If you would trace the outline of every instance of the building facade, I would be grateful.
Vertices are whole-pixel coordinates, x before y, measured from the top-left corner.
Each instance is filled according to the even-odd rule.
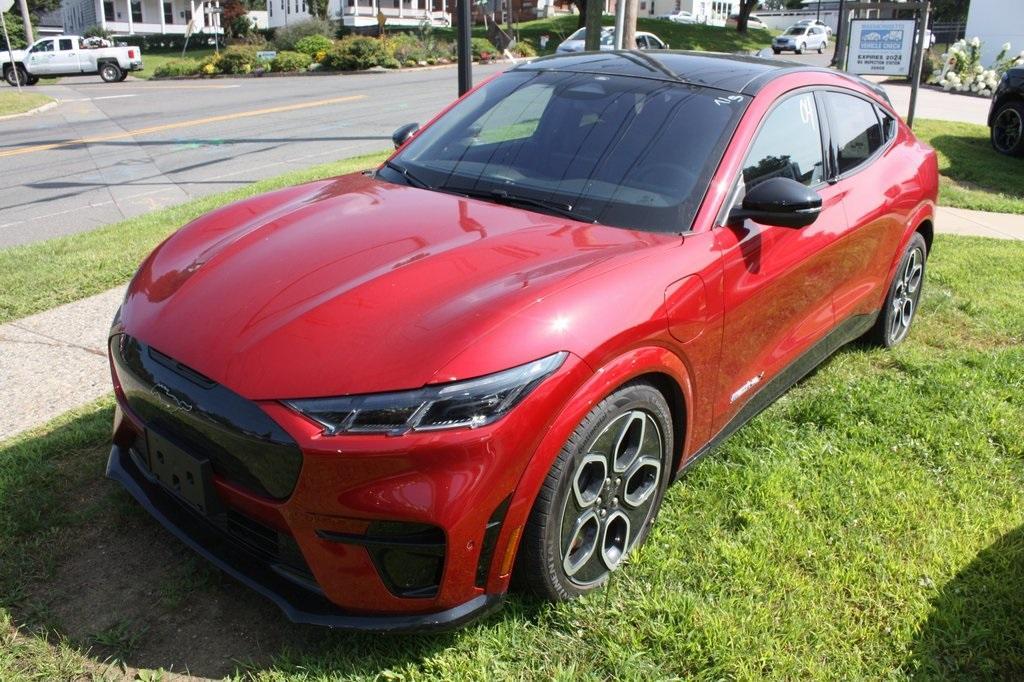
[[[222,29],[216,26],[214,16],[206,11],[207,7],[212,7],[216,3],[191,0],[62,0],[61,8],[65,34],[81,34],[91,27],[98,26],[116,35],[144,35],[157,34],[184,35],[192,18],[197,17],[192,33],[202,30],[206,34],[221,33]]]
[[[966,38],[978,37],[982,42],[982,64],[986,67],[991,66],[1004,43],[1010,43],[1012,53],[1020,53],[1024,48],[1024,2],[1020,0],[970,0],[966,30]]]

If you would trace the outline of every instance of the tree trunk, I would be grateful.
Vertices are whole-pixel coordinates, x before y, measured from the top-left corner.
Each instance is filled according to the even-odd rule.
[[[756,1],[746,0],[741,0],[739,7],[737,23],[737,31],[740,33],[746,33],[748,26],[748,18],[757,3]]]
[[[585,49],[589,51],[595,51],[600,49],[601,25],[602,13],[604,6],[603,0],[587,0],[586,4],[585,27],[586,25],[585,44]]]
[[[573,0],[573,4],[578,11],[578,28],[584,28],[586,24],[586,0]]]
[[[627,50],[636,49],[636,37],[637,23],[639,8],[639,0],[619,0],[625,3],[625,9],[622,42],[622,49]]]

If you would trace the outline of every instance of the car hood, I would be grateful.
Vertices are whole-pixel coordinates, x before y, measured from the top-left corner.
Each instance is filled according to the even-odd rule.
[[[429,382],[445,364],[503,321],[556,290],[643,255],[646,248],[674,237],[583,223],[486,202],[393,184],[356,174],[263,195],[213,212],[174,234],[145,261],[130,285],[121,317],[125,331],[203,375],[251,399],[276,399],[350,394],[419,387]]]

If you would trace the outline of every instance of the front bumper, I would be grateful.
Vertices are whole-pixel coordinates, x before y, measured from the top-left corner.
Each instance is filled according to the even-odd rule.
[[[152,516],[181,541],[220,569],[278,605],[288,618],[294,622],[348,630],[386,632],[404,632],[453,629],[485,615],[500,606],[503,596],[483,594],[455,607],[440,612],[408,615],[365,615],[346,613],[326,598],[315,585],[304,584],[284,566],[268,562],[192,511],[147,475],[136,463],[131,454],[117,444],[111,449],[106,472],[107,477],[120,483]]]
[[[112,377],[118,403],[108,475],[119,482],[179,538],[227,572],[276,602],[293,620],[350,629],[397,630],[456,627],[496,607],[506,590],[524,518],[505,519],[526,466],[570,393],[591,371],[575,355],[501,421],[483,427],[402,435],[366,434],[324,437],[319,426],[277,401],[251,402],[143,345],[124,342],[117,332],[111,338]],[[212,468],[204,506],[170,491],[155,479],[161,474],[166,441]],[[287,478],[267,478],[268,464],[288,454],[287,443],[299,453],[301,468]],[[259,438],[273,438],[275,448],[268,450]]]

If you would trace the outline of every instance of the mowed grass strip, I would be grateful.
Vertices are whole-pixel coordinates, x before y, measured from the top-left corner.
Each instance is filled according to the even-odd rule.
[[[275,189],[373,167],[386,157],[387,151],[323,164],[258,181],[244,187],[205,197],[120,222],[92,231],[32,244],[0,250],[0,323],[19,318],[97,293],[128,281],[146,255],[167,236],[192,220],[220,206]]]
[[[350,635],[291,625],[263,600],[195,559],[113,484],[102,480],[112,408],[110,398],[0,446],[0,679],[133,676],[142,668],[281,682],[294,680],[553,679],[1024,679],[1024,342],[1024,243],[938,235],[929,265],[922,310],[907,342],[892,352],[853,345],[843,350],[732,438],[670,490],[650,541],[603,590],[579,601],[553,605],[512,596],[504,612],[462,631],[444,635],[389,637]]]
[[[913,131],[923,141],[934,147],[938,155],[940,178],[940,204],[953,207],[1024,215],[1024,164],[1021,159],[998,154],[991,146],[989,128],[979,124],[933,120],[917,120]]]
[[[53,101],[51,97],[37,93],[23,91],[19,93],[15,89],[11,88],[0,92],[0,116],[5,116],[23,113],[31,110]]]

